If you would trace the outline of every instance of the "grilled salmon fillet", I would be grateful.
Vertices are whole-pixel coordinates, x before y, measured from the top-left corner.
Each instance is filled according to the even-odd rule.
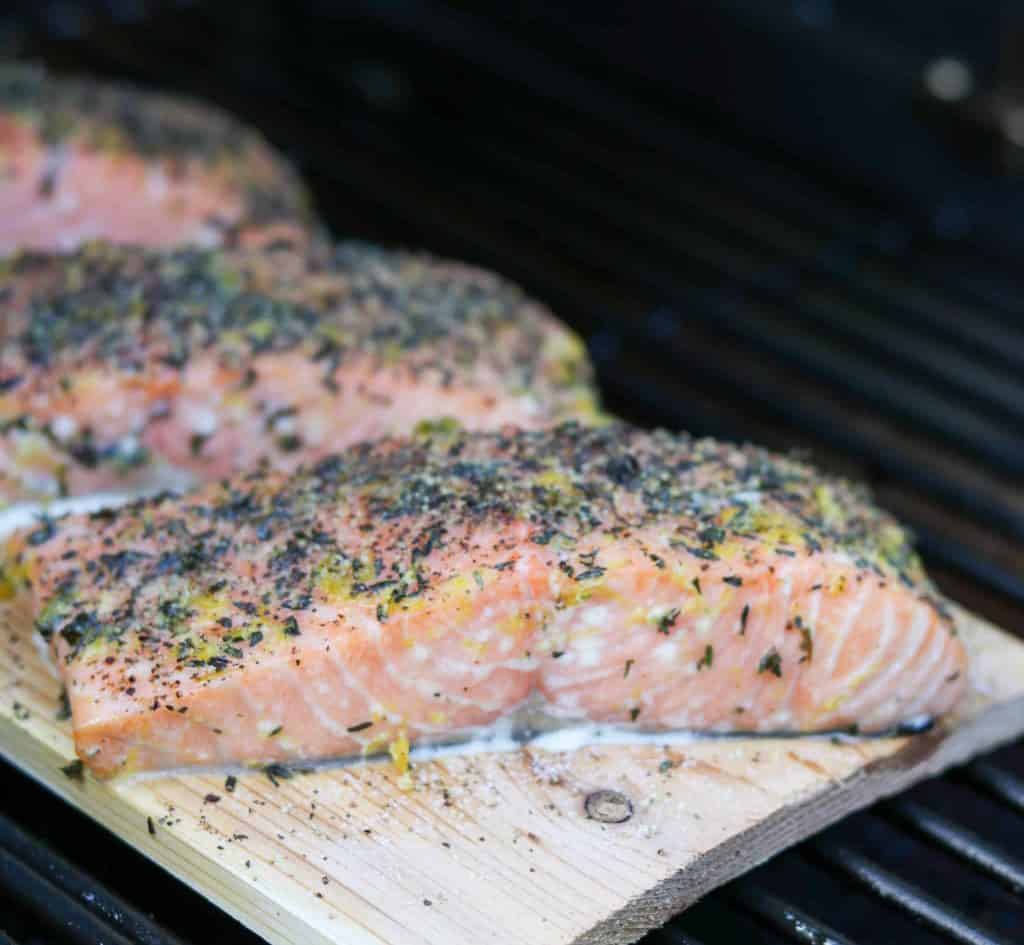
[[[217,110],[134,88],[80,79],[55,78],[37,67],[0,64],[0,254],[23,248],[66,251],[95,238],[158,247],[178,245],[261,245],[278,240],[303,241],[314,224],[306,191],[291,168],[259,135]]]
[[[0,497],[8,500],[143,488],[222,477],[264,461],[284,470],[362,439],[412,431],[418,422],[451,416],[468,429],[511,423],[528,429],[597,413],[590,369],[582,343],[545,309],[504,280],[472,267],[360,244],[345,244],[333,251],[179,249],[170,253],[96,242],[70,254],[21,253],[0,264]]]
[[[877,731],[949,710],[964,688],[965,650],[901,528],[857,489],[797,461],[756,449],[615,425],[598,429],[569,423],[547,431],[475,433],[448,430],[358,445],[290,475],[257,470],[182,498],[153,498],[111,511],[44,521],[8,541],[4,595],[27,588],[38,630],[48,639],[70,699],[77,751],[97,774],[187,765],[284,761],[384,750],[404,759],[411,742],[474,730],[532,701],[553,719],[597,721],[644,729],[780,732],[845,729]]]

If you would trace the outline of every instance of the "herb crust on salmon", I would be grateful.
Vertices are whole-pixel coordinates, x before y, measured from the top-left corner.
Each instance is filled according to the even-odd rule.
[[[165,253],[96,242],[67,255],[21,253],[0,264],[0,498],[14,499],[127,489],[228,475],[264,461],[285,469],[362,439],[411,432],[418,423],[448,416],[472,429],[511,423],[528,428],[598,415],[586,350],[572,333],[515,285],[474,267],[358,243],[346,243],[331,251],[182,249]]]
[[[263,245],[277,240],[304,241],[318,231],[307,192],[292,168],[256,132],[216,109],[127,85],[53,76],[37,66],[0,64],[0,253],[28,248],[69,250],[90,239],[105,238],[119,242],[164,247],[182,244],[211,245]]]
[[[779,731],[881,730],[948,711],[964,689],[965,654],[949,615],[914,554],[907,533],[861,490],[792,459],[751,447],[614,425],[596,430],[571,423],[540,432],[469,433],[450,428],[353,447],[288,476],[256,470],[182,498],[160,497],[102,513],[46,520],[8,543],[5,594],[30,594],[37,628],[50,642],[69,695],[79,756],[98,774],[182,765],[280,762],[386,749],[403,757],[410,743],[474,730],[532,701],[555,720],[609,723],[651,730]]]

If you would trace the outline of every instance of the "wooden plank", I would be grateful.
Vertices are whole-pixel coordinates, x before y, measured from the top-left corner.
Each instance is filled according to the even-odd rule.
[[[0,609],[0,745],[6,757],[274,943],[557,945],[630,942],[710,890],[850,811],[1024,732],[1024,643],[963,612],[957,618],[971,657],[969,695],[947,727],[916,737],[834,742],[827,738],[711,738],[673,745],[600,746],[560,754],[533,750],[445,758],[414,765],[412,790],[404,789],[384,763],[331,768],[272,784],[261,772],[240,775],[234,792],[226,792],[224,774],[196,773],[105,783],[70,780],[59,769],[73,757],[69,723],[56,721],[58,685],[30,639],[18,633],[9,609]],[[628,797],[633,813],[620,824],[588,818],[586,799],[602,789]]]

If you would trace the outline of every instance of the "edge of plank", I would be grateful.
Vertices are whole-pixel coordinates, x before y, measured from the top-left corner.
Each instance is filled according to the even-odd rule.
[[[574,941],[572,945],[627,945],[693,904],[709,892],[751,870],[786,849],[851,814],[923,780],[1009,742],[1024,732],[1024,696],[992,706],[957,727],[906,739],[906,744],[890,756],[866,763],[863,768],[804,799],[785,806],[762,821],[724,841],[604,919]],[[756,844],[757,854],[751,859],[749,849]]]
[[[259,935],[271,941],[299,945],[336,945],[335,941],[320,934],[318,930],[283,910],[256,886],[246,883],[225,867],[204,855],[172,831],[162,829],[155,838],[149,834],[145,812],[135,807],[104,784],[90,779],[80,783],[64,778],[59,769],[68,762],[65,756],[0,715],[0,740],[18,747],[18,751],[5,753],[9,761],[51,791],[160,866]],[[345,933],[354,945],[382,945],[382,940],[368,931],[349,926]]]

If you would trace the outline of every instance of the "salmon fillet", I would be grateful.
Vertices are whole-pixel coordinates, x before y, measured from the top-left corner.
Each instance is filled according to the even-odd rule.
[[[402,760],[410,743],[474,730],[533,702],[551,719],[596,721],[643,729],[780,732],[846,729],[874,732],[948,711],[965,687],[965,651],[900,526],[845,481],[826,478],[805,464],[758,449],[617,425],[596,429],[569,423],[547,431],[441,432],[356,446],[291,475],[255,471],[182,498],[158,497],[102,513],[45,520],[7,545],[5,595],[27,587],[37,628],[48,640],[69,695],[78,754],[99,775],[171,766],[289,761],[389,749]]]
[[[0,266],[0,497],[8,500],[159,487],[222,477],[265,461],[282,470],[364,439],[412,431],[418,422],[451,416],[470,429],[511,423],[530,429],[570,418],[597,416],[590,368],[582,343],[546,310],[506,281],[472,267],[350,242],[332,251],[182,249],[168,253],[97,242],[68,255],[21,253]]]
[[[0,64],[0,254],[23,248],[66,251],[94,238],[166,248],[177,244],[261,246],[278,240],[303,241],[314,225],[307,193],[292,169],[259,135],[217,110],[135,88],[86,80],[56,78],[36,67]]]

